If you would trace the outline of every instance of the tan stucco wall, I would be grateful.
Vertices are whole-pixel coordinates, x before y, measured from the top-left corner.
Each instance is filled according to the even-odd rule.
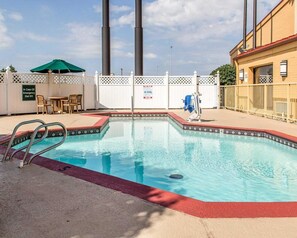
[[[272,37],[272,42],[282,39],[295,33],[295,27],[294,22],[295,24],[294,17],[295,9],[294,2],[290,1],[286,3],[286,5],[277,12],[272,19],[272,25],[273,25],[272,29],[272,33],[273,39]]]
[[[237,72],[242,69],[248,73],[248,78],[247,82],[239,80],[239,75],[237,74],[236,84],[242,84],[253,84],[253,68],[271,64],[273,64],[273,83],[284,83],[297,82],[297,41],[296,41],[278,47],[255,54],[241,58],[237,59]],[[288,77],[280,77],[280,62],[283,60],[288,60]]]
[[[295,7],[295,1],[289,0],[284,0],[274,8],[257,26],[257,47],[265,45],[287,37],[293,35],[297,32],[296,20],[295,19],[296,15],[297,7]],[[239,54],[238,49],[242,47],[243,43],[242,41],[232,49],[230,53],[231,63],[233,63],[233,59]],[[247,49],[253,49],[253,32],[251,31],[247,36]]]

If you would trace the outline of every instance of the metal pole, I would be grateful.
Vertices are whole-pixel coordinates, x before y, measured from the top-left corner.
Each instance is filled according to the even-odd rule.
[[[143,74],[143,37],[142,18],[142,0],[135,0],[135,75],[138,76],[142,76]]]
[[[243,49],[246,49],[246,40],[247,24],[247,0],[244,0],[244,8],[243,23]]]
[[[109,0],[102,0],[102,14],[103,18],[102,37],[102,74],[105,75],[110,75],[110,35],[109,16]]]
[[[253,49],[254,49],[258,46],[256,45],[257,43],[256,29],[257,25],[257,0],[254,0],[253,5]]]

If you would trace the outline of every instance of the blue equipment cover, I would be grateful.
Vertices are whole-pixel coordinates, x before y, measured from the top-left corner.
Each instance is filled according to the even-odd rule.
[[[192,96],[190,95],[186,95],[184,102],[184,108],[185,112],[187,110],[191,113],[194,109],[194,105],[192,103]]]

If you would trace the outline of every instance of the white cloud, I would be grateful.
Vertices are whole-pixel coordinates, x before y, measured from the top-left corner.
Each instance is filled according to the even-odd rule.
[[[131,58],[133,58],[135,53],[129,52],[129,45],[125,42],[117,38],[112,38],[111,41],[111,53],[113,57]]]
[[[53,40],[47,36],[41,35],[31,32],[26,31],[22,31],[17,34],[16,38],[23,40],[27,39],[29,40],[41,42],[47,42]]]
[[[13,40],[9,35],[7,31],[7,28],[4,21],[5,21],[5,19],[2,13],[0,11],[0,49],[8,48],[12,45],[14,41]]]
[[[68,34],[67,32],[68,37],[64,40],[66,45],[65,48],[67,51],[67,55],[79,58],[88,59],[94,59],[101,55],[101,35],[100,26],[97,24],[87,24],[75,23],[71,23],[67,25]],[[129,45],[121,39],[115,38],[111,38],[111,53],[113,57],[119,57],[130,58],[135,57],[133,53],[129,52]]]
[[[144,26],[150,33],[154,34],[158,33],[161,37],[165,36],[169,39],[174,39],[175,41],[188,44],[195,43],[200,40],[205,40],[211,38],[225,37],[241,31],[242,27],[243,1],[234,0],[227,0],[223,1],[211,0],[206,1],[188,0],[157,0],[144,4],[144,14],[143,18]],[[258,4],[259,20],[280,1],[278,0],[261,0]],[[134,11],[132,11],[112,21],[114,26],[121,25],[134,25]],[[253,1],[249,1],[249,9],[252,9],[251,2]],[[251,23],[251,18],[249,20]]]
[[[120,5],[111,5],[110,10],[110,11],[118,13],[119,12],[126,12],[131,10],[131,7],[124,5],[118,6]]]
[[[132,26],[134,25],[134,21],[135,17],[134,12],[131,12],[126,15],[120,16],[120,17],[116,19],[112,19],[111,22],[111,27],[127,25],[131,25]]]
[[[97,58],[100,53],[100,31],[97,29],[101,29],[100,28],[98,24],[90,24],[86,25],[78,23],[71,23],[67,25],[68,32],[69,30],[68,36],[65,40],[65,44],[66,44],[65,48],[70,56],[87,59],[93,58]]]
[[[23,20],[23,16],[19,13],[17,12],[13,12],[9,14],[8,17],[13,20],[18,21],[22,21]]]
[[[146,53],[145,55],[144,53],[144,58],[150,59],[154,59],[157,58],[157,55],[153,53]]]

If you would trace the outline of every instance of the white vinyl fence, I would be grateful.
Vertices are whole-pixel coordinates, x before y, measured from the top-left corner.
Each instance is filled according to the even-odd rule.
[[[172,109],[181,108],[183,105],[183,99],[197,90],[202,94],[201,100],[202,100],[201,108],[219,108],[219,73],[215,76],[199,76],[195,73],[191,76],[169,76],[167,72],[165,76],[135,76],[132,74],[129,76],[98,76],[97,87],[98,103],[97,108],[102,109],[108,108],[117,109],[130,109],[133,101],[134,109]]]
[[[202,108],[219,108],[219,74],[216,76],[199,76],[195,73],[191,76],[169,76],[167,72],[165,76],[134,76],[131,72],[131,76],[102,76],[97,74],[94,76],[87,76],[83,74],[70,75],[64,74],[13,73],[8,71],[5,73],[0,73],[0,115],[6,115],[28,113],[32,113],[36,112],[36,101],[24,101],[24,88],[26,85],[35,87],[35,95],[41,94],[46,98],[54,96],[68,96],[71,94],[83,94],[83,105],[85,110],[92,109],[131,109],[133,104],[135,109],[173,109],[182,107],[185,96],[191,94],[197,90],[202,94]]]
[[[83,104],[85,109],[91,109],[95,108],[95,91],[94,76],[90,77],[82,75],[67,75],[28,73],[12,73],[9,70],[5,73],[0,73],[0,115],[8,115],[15,114],[32,113],[36,112],[36,104],[35,100],[31,101],[23,101],[23,88],[27,85],[35,86],[35,95],[42,95],[46,98],[53,96],[69,96],[69,94],[83,94]]]

